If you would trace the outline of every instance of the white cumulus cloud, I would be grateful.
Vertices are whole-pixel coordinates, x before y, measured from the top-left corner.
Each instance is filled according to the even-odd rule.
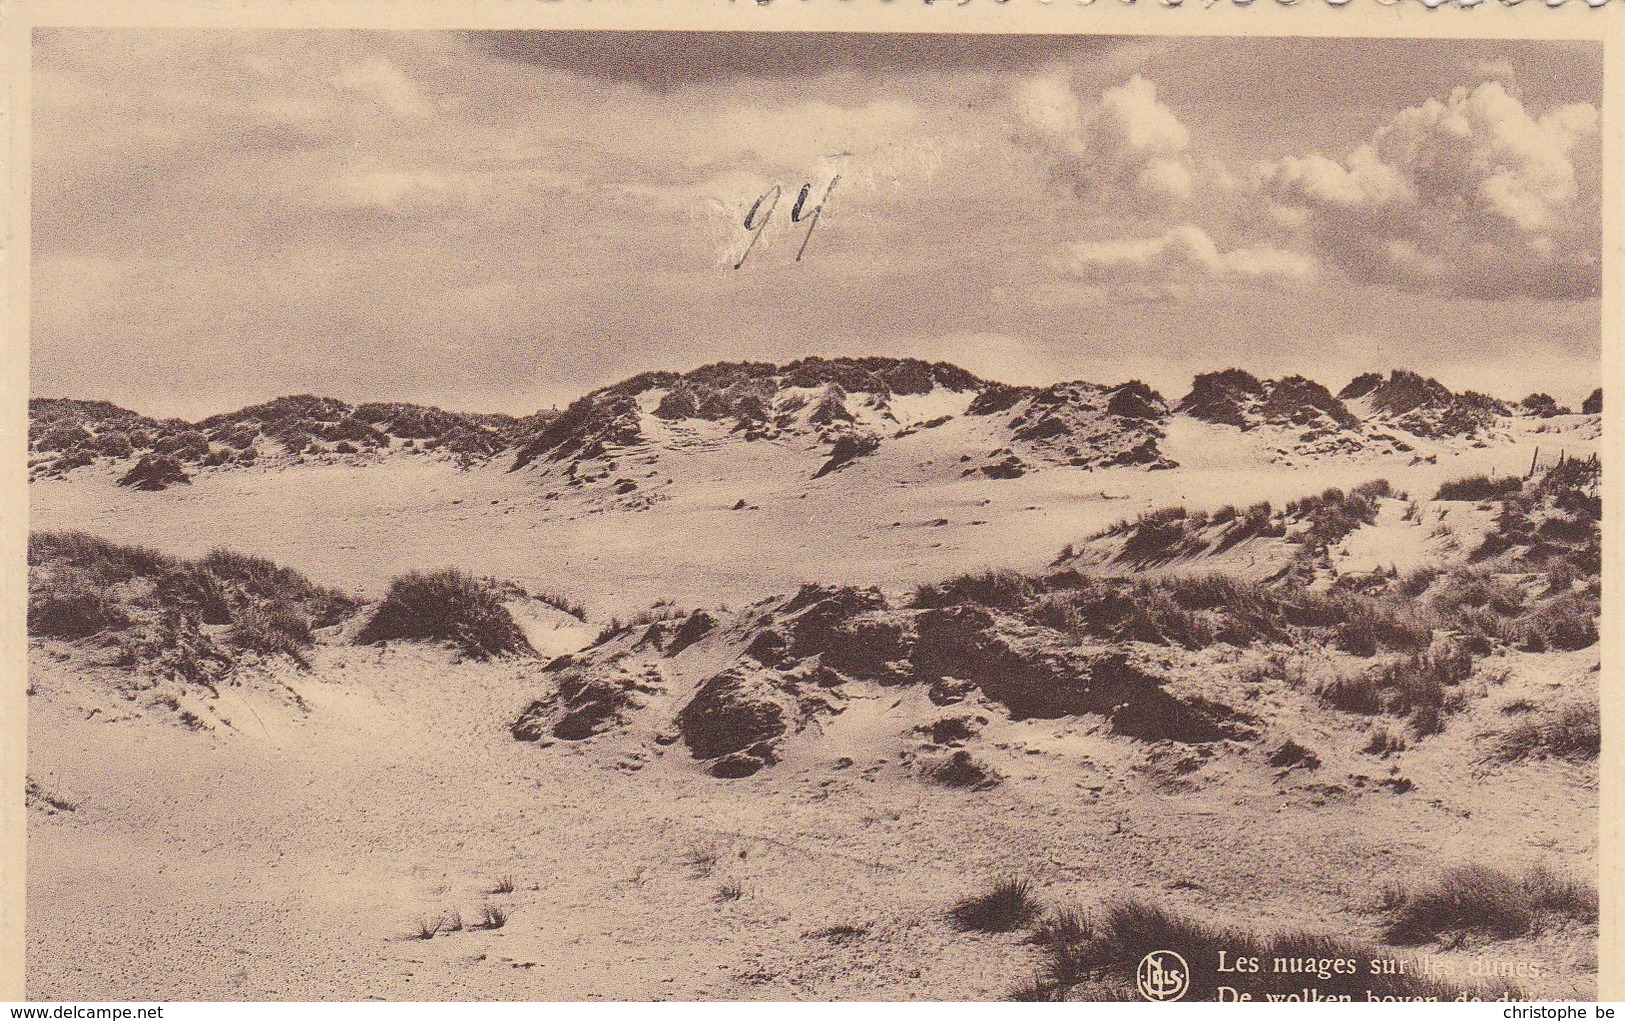
[[[1459,293],[1524,293],[1552,298],[1594,294],[1598,283],[1600,233],[1596,177],[1599,113],[1591,103],[1560,106],[1537,116],[1497,81],[1471,88],[1458,87],[1444,100],[1433,98],[1397,113],[1365,143],[1338,159],[1319,154],[1282,159],[1259,167],[1258,190],[1278,223],[1299,222],[1324,255],[1358,279],[1443,288]]]
[[[1079,193],[1125,193],[1144,201],[1188,200],[1195,189],[1195,175],[1189,152],[1190,133],[1174,112],[1158,99],[1154,83],[1138,74],[1121,84],[1103,91],[1097,101],[1086,105],[1064,75],[1048,75],[1028,80],[1015,93],[1016,107],[1029,139],[1045,149],[1054,161],[1056,175]]]
[[[1108,290],[1126,297],[1161,298],[1180,296],[1196,283],[1208,280],[1250,281],[1259,283],[1300,284],[1315,280],[1318,268],[1313,256],[1267,245],[1243,246],[1224,251],[1204,229],[1192,224],[1183,224],[1151,237],[1079,242],[1072,246],[1062,264],[1068,276],[1105,285]]]

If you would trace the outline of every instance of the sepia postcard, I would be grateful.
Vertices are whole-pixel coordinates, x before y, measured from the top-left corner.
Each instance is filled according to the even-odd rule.
[[[560,4],[16,4],[5,10],[11,183],[6,393],[5,819],[0,997],[58,1001],[574,1000],[1518,1001],[1617,998],[1617,718],[1610,689],[1616,502],[1603,491],[1615,439],[1620,250],[1617,9],[1083,5]]]

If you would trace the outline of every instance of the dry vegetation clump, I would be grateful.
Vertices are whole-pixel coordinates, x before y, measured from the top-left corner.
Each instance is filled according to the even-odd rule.
[[[876,437],[863,434],[848,433],[840,436],[833,442],[827,461],[812,475],[814,479],[823,477],[844,467],[859,458],[874,452],[880,445],[880,440]]]
[[[1039,906],[1033,895],[1030,882],[1022,877],[1007,877],[996,882],[988,891],[962,899],[952,909],[949,916],[960,930],[994,933],[1012,932],[1026,925],[1038,915]]]
[[[1507,618],[1516,616],[1523,612],[1527,599],[1525,591],[1519,585],[1485,569],[1475,568],[1464,568],[1445,572],[1435,572],[1436,582],[1429,600],[1435,608],[1447,616],[1460,617],[1467,611],[1486,610],[1496,616]]]
[[[1600,710],[1596,702],[1572,702],[1553,713],[1530,717],[1500,737],[1490,758],[1502,762],[1512,762],[1535,758],[1558,758],[1576,762],[1594,761],[1600,755]]]
[[[190,477],[178,460],[166,454],[155,453],[143,455],[137,463],[118,480],[119,484],[143,491],[161,491],[173,485],[190,483]]]
[[[356,600],[334,590],[315,584],[297,572],[266,559],[217,548],[197,562],[196,569],[220,583],[228,594],[227,599],[233,605],[272,604],[281,602],[294,604],[309,617],[313,627],[328,627],[350,617],[360,605]]]
[[[1434,497],[1434,500],[1475,502],[1502,499],[1518,493],[1522,488],[1522,482],[1512,475],[1495,478],[1480,474],[1442,483]]]
[[[1305,591],[1295,604],[1302,620],[1312,621],[1316,626],[1332,629],[1334,645],[1343,651],[1365,658],[1373,657],[1383,650],[1412,651],[1428,648],[1438,622],[1431,607],[1388,597],[1384,594],[1334,593],[1320,598]]]
[[[106,630],[122,628],[130,623],[130,619],[116,599],[84,573],[73,572],[56,577],[51,584],[32,588],[27,613],[27,631],[32,636],[71,640],[87,638]]]
[[[958,576],[939,583],[928,583],[917,588],[909,605],[918,608],[939,608],[952,605],[973,604],[995,608],[1018,609],[1027,605],[1036,593],[1033,579],[1011,570],[991,570]]]
[[[722,857],[722,852],[715,847],[706,846],[691,848],[679,862],[690,869],[693,878],[709,878],[713,873]]]
[[[1142,514],[1132,527],[1127,530],[1121,553],[1121,559],[1144,564],[1170,559],[1183,553],[1194,553],[1206,548],[1206,543],[1191,539],[1187,526],[1187,514],[1185,508],[1176,506]]]
[[[638,611],[624,620],[619,617],[613,617],[601,627],[594,641],[594,645],[601,644],[633,628],[659,624],[685,616],[684,611],[668,600],[660,600],[648,608]]]
[[[1006,608],[1024,608],[1033,621],[1074,636],[1103,640],[1134,640],[1199,649],[1218,642],[1235,645],[1272,642],[1328,641],[1340,650],[1366,659],[1388,651],[1418,654],[1432,647],[1436,630],[1456,632],[1477,655],[1501,646],[1533,651],[1586,648],[1596,642],[1600,608],[1600,503],[1595,495],[1600,469],[1595,461],[1566,461],[1520,488],[1494,483],[1503,506],[1473,565],[1447,569],[1426,567],[1402,576],[1384,571],[1320,591],[1306,587],[1304,573],[1288,570],[1275,582],[1249,582],[1226,577],[1085,578],[1067,569],[1034,579],[1010,574],[970,576],[927,587],[930,605],[973,601]],[[1334,489],[1292,502],[1272,520],[1267,504],[1242,513],[1230,506],[1207,518],[1175,507],[1114,525],[1101,536],[1143,536],[1139,552],[1183,550],[1206,541],[1196,533],[1225,527],[1214,549],[1226,548],[1234,534],[1261,534],[1261,521],[1308,524],[1285,537],[1313,558],[1357,526],[1375,519],[1378,501],[1395,495],[1387,481],[1377,480],[1344,492]],[[1536,589],[1524,581],[1537,571]]]
[[[1413,600],[1427,592],[1441,573],[1437,567],[1425,565],[1408,572],[1397,579],[1395,587],[1402,596]]]
[[[1572,650],[1590,647],[1599,640],[1600,586],[1593,584],[1582,592],[1567,592],[1536,608],[1515,622],[1511,632],[1512,644],[1525,651]]]
[[[1274,509],[1268,501],[1261,501],[1250,506],[1243,512],[1238,512],[1231,508],[1223,508],[1211,519],[1213,524],[1229,524],[1228,528],[1220,535],[1214,547],[1214,553],[1220,553],[1248,539],[1257,538],[1282,537],[1285,533],[1284,525],[1274,522]]]
[[[357,644],[372,644],[390,640],[451,642],[472,658],[484,659],[509,654],[535,652],[526,636],[503,603],[497,584],[453,569],[447,569],[428,573],[411,572],[393,579],[384,599],[355,639]]]
[[[1475,935],[1498,940],[1512,939],[1537,932],[1553,921],[1570,920],[1589,925],[1598,920],[1598,895],[1595,885],[1559,877],[1539,866],[1518,874],[1488,865],[1470,864],[1449,869],[1428,882],[1410,889],[1392,885],[1382,890],[1380,908],[1386,919],[1383,939],[1394,945],[1417,945],[1447,936]]]
[[[921,768],[921,774],[930,781],[944,786],[974,790],[984,790],[998,785],[1003,779],[1000,774],[975,758],[966,750],[957,750],[942,759],[928,763]]]
[[[1441,644],[1425,651],[1385,662],[1357,674],[1335,677],[1319,687],[1316,693],[1323,702],[1341,710],[1368,715],[1384,714],[1409,718],[1417,736],[1424,737],[1442,731],[1444,716],[1459,705],[1464,698],[1459,686],[1471,676],[1475,660],[1469,651],[1459,644]],[[1394,750],[1387,747],[1378,747],[1375,751]]]
[[[548,590],[531,593],[531,597],[580,621],[586,622],[586,611],[584,607],[579,601],[573,600],[561,593]]]
[[[1287,504],[1284,513],[1286,520],[1305,523],[1303,528],[1292,536],[1306,551],[1318,553],[1337,543],[1361,526],[1375,522],[1379,507],[1378,500],[1396,495],[1388,480],[1379,479],[1360,484],[1347,493],[1335,487]]]
[[[215,574],[197,564],[178,565],[158,579],[156,585],[164,601],[169,604],[191,608],[204,624],[223,625],[232,623],[231,600],[225,583]]]
[[[1362,749],[1364,753],[1383,757],[1403,751],[1407,748],[1407,743],[1403,733],[1384,727],[1377,727],[1370,734],[1367,742]]]
[[[720,885],[713,899],[721,903],[736,901],[742,899],[746,893],[745,887],[739,881],[726,881]]]
[[[1141,567],[1163,564],[1178,558],[1203,553],[1211,548],[1217,553],[1248,536],[1270,532],[1271,510],[1267,502],[1252,507],[1244,517],[1238,517],[1234,508],[1226,508],[1211,517],[1204,512],[1188,512],[1184,507],[1174,506],[1146,512],[1133,519],[1123,519],[1091,538],[1120,536],[1124,539],[1115,560]],[[1203,537],[1203,532],[1220,525],[1229,525],[1216,537]]]
[[[240,611],[227,639],[233,648],[257,653],[263,656],[285,655],[308,669],[309,664],[302,653],[313,644],[310,621],[286,603],[273,603],[265,607],[249,606]]]
[[[1072,577],[1049,581],[1064,587],[1053,588],[1027,606],[1024,613],[1033,621],[1077,639],[1136,641],[1201,649],[1225,639],[1220,637],[1232,620],[1204,604],[1199,583],[1153,580],[1103,580]]]
[[[497,905],[487,903],[481,906],[481,919],[477,927],[487,930],[494,930],[503,928],[508,922],[509,916],[507,910]]]
[[[1337,938],[1298,932],[1262,934],[1207,925],[1139,900],[1125,900],[1109,905],[1093,917],[1069,910],[1050,916],[1035,929],[1034,940],[1048,956],[1044,970],[1012,991],[1012,998],[1032,1000],[1097,999],[1136,1000],[1135,975],[1142,959],[1156,951],[1174,951],[1190,965],[1184,1001],[1217,1000],[1219,985],[1232,986],[1261,1002],[1302,994],[1311,985],[1324,998],[1346,997],[1361,1003],[1371,998],[1451,1001],[1465,994],[1487,999],[1519,992],[1505,983],[1468,987],[1419,975],[1414,967],[1401,974],[1372,962],[1392,960],[1392,952]],[[1259,974],[1220,974],[1211,966],[1222,949],[1230,958],[1257,957],[1263,966]],[[1352,960],[1352,969],[1332,962]]]
[[[312,629],[337,624],[356,612],[356,601],[269,561],[219,549],[195,561],[180,560],[149,549],[118,545],[82,532],[35,532],[30,535],[28,556],[30,571],[29,629],[32,636],[74,640],[98,639],[101,646],[116,649],[115,662],[190,683],[213,684],[232,672],[244,651],[263,659],[285,656],[302,665],[315,640]],[[230,625],[223,635],[205,628]]]
[[[445,451],[456,456],[461,465],[493,456],[527,442],[557,414],[548,410],[522,418],[499,414],[466,414],[407,404],[372,403],[354,407],[333,399],[297,394],[192,423],[171,419],[157,421],[105,402],[49,399],[30,400],[30,470],[35,475],[62,475],[105,458],[116,461],[140,456],[141,460],[125,477],[122,484],[153,491],[188,481],[185,465],[214,467],[256,463],[262,454],[284,453],[297,459],[308,454],[363,455],[391,448],[398,440],[402,450]]]

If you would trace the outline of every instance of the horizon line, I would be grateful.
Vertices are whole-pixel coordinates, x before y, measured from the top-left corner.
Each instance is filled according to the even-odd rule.
[[[665,369],[644,370],[581,391],[578,396],[562,404],[535,407],[525,412],[458,409],[424,401],[381,398],[348,399],[310,391],[291,390],[191,418],[178,415],[153,414],[106,398],[29,393],[30,405],[36,400],[106,404],[155,421],[179,421],[193,426],[209,418],[234,414],[263,404],[294,397],[334,400],[355,407],[367,404],[399,404],[463,415],[502,415],[518,419],[550,411],[559,412],[586,396],[613,388],[642,377],[654,375],[686,376],[707,368],[722,366],[764,365],[779,369],[810,361],[838,363],[876,359],[953,367],[984,384],[1031,390],[1078,383],[1110,389],[1138,382],[1150,386],[1137,376],[1110,383],[1080,378],[1058,378],[1046,383],[1015,384],[984,376],[949,360],[875,354],[827,356],[805,355],[783,362],[747,359],[709,361],[685,370]],[[1392,366],[1386,370],[1371,369],[1352,374],[1348,382],[1373,373],[1389,380],[1396,373],[1405,372],[1440,383],[1457,396],[1477,392],[1514,405],[1528,396],[1549,392],[1538,387],[1518,397],[1508,397],[1469,388],[1456,389],[1433,374]],[[1269,377],[1234,365],[1225,368],[1191,373],[1191,386],[1198,377],[1238,371],[1265,382],[1298,377],[1322,385],[1335,397],[1342,387],[1335,389],[1308,374],[1293,371]],[[1170,398],[1152,385],[1153,392],[1173,406],[1184,398]],[[1602,389],[1601,372],[1591,393]]]

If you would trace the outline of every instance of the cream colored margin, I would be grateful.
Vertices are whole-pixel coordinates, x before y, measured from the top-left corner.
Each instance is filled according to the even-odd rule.
[[[1170,35],[1539,38],[1605,40],[1604,167],[1603,381],[1606,392],[1604,438],[1604,650],[1619,648],[1621,581],[1617,552],[1622,520],[1619,476],[1625,409],[1625,367],[1620,359],[1625,323],[1621,268],[1625,260],[1625,115],[1625,0],[1593,9],[1576,0],[1554,9],[1537,0],[1507,7],[1494,0],[1466,9],[1452,6],[1429,10],[1415,0],[1385,6],[1361,0],[1336,9],[1319,0],[1284,5],[1276,0],[1255,0],[1246,8],[1188,0],[1178,9],[1157,1],[965,0],[800,0],[525,0],[129,0],[0,0],[0,36],[5,92],[0,111],[7,142],[0,164],[10,194],[0,236],[0,275],[5,279],[6,315],[0,319],[0,480],[0,758],[0,894],[0,1002],[24,998],[26,697],[26,602],[29,195],[30,33],[37,26],[455,29],[657,29],[769,31],[955,32]],[[1617,658],[1604,655],[1602,677],[1600,996],[1625,1001],[1625,941],[1621,940],[1625,803],[1624,697]]]

